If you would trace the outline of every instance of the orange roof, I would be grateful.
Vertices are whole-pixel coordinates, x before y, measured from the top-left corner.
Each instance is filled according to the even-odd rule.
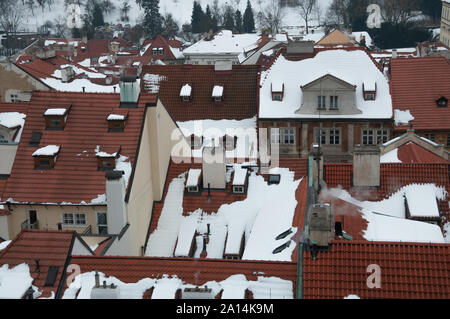
[[[398,159],[403,163],[447,163],[449,162],[416,144],[411,142],[403,145],[398,148]]]
[[[95,149],[99,144],[101,148],[121,148],[121,155],[126,156],[133,167],[139,142],[144,117],[145,105],[156,103],[156,96],[149,94],[141,94],[138,108],[129,108],[127,121],[124,132],[118,133],[108,132],[107,116],[113,112],[119,111],[119,94],[95,93],[81,93],[45,92],[38,91],[33,94],[24,128],[11,174],[7,181],[2,199],[12,198],[16,202],[57,203],[67,202],[77,204],[84,202],[89,203],[99,195],[105,193],[105,173],[98,170]],[[54,169],[42,171],[34,168],[33,152],[38,148],[47,145],[57,145],[61,147]],[[43,114],[48,107],[60,107],[67,108],[72,105],[64,130],[46,130]],[[28,146],[33,132],[42,132],[39,147]]]
[[[349,36],[337,29],[335,29],[327,35],[322,38],[321,40],[316,43],[316,45],[340,45],[353,44],[353,43]]]
[[[429,57],[425,58],[403,59],[391,59],[391,83],[393,103],[393,108],[401,110],[410,110],[414,120],[410,122],[416,130],[450,130],[450,113],[448,107],[438,107],[436,101],[439,97],[443,96],[450,100],[450,82],[446,80],[450,71],[450,62],[444,57]],[[409,126],[401,125],[396,127],[396,130],[406,130]]]
[[[52,231],[24,230],[3,250],[0,253],[0,265],[8,264],[11,268],[23,263],[29,264],[30,274],[34,280],[33,285],[43,291],[42,297],[50,297],[53,291],[57,297],[63,286],[63,280],[67,264],[71,255],[72,248],[74,237],[74,231]],[[53,286],[45,286],[46,280],[50,265],[58,267],[58,271],[56,280]],[[39,272],[35,272],[36,266],[35,259],[39,258]]]
[[[319,252],[316,260],[312,260],[310,252],[305,252],[303,259],[303,297],[309,299],[323,299],[327,298],[340,299],[350,295],[356,295],[363,299],[370,298],[396,299],[400,298],[405,299],[450,299],[450,244],[424,244],[348,241],[333,241],[330,252]],[[369,289],[367,282],[373,282],[369,277],[374,271],[368,271],[369,265],[376,265],[380,267],[381,279],[381,288]]]

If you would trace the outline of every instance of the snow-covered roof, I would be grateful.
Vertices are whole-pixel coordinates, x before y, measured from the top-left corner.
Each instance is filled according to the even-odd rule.
[[[18,143],[20,140],[21,136],[24,126],[25,122],[26,114],[21,113],[17,112],[1,112],[0,115],[0,125],[11,129],[16,127],[20,127],[19,131],[16,135],[14,142]]]
[[[406,110],[402,111],[402,110],[395,109],[394,112],[395,125],[405,125],[409,124],[409,122],[414,120],[414,115],[413,117],[410,111],[411,110]]]
[[[96,157],[100,157],[113,158],[117,157],[117,152],[111,153],[106,152],[104,151],[100,151],[100,145],[97,145],[95,149],[95,151]]]
[[[0,299],[21,299],[24,295],[33,282],[33,279],[30,274],[30,270],[28,264],[24,263],[10,268],[7,264],[0,266]]]
[[[125,120],[125,115],[115,114],[109,114],[107,118],[108,121],[120,121],[118,120],[122,121]]]
[[[199,182],[199,180],[202,170],[200,169],[190,169],[188,175],[187,184],[186,182],[186,187],[193,187],[198,186]]]
[[[260,118],[318,118],[320,115],[303,114],[301,109],[303,94],[301,87],[328,74],[356,86],[355,98],[356,106],[362,114],[342,115],[328,115],[324,111],[319,117],[324,118],[381,119],[392,119],[392,104],[388,81],[366,52],[362,50],[326,50],[318,53],[314,58],[297,61],[289,61],[280,55],[270,69],[263,72],[261,76],[260,103]],[[365,101],[362,92],[362,83],[377,83],[377,96],[375,101]],[[271,84],[278,81],[285,83],[284,98],[282,102],[272,101],[271,90]]]
[[[247,176],[248,169],[244,168],[243,168],[240,166],[236,166],[234,172],[233,185],[237,185],[239,186],[244,185],[246,180]]]
[[[43,147],[36,150],[32,155],[33,156],[52,156],[56,155],[59,151],[60,150],[60,146],[54,145],[49,145],[44,147]]]
[[[282,92],[283,90],[284,83],[281,81],[275,81],[273,82],[272,83],[272,92]]]
[[[185,84],[185,86],[184,84],[180,91],[180,96],[183,97],[189,97],[191,96],[192,88],[189,84]]]
[[[194,44],[183,51],[183,55],[202,54],[230,54],[237,55],[244,51],[244,48],[248,47],[255,44],[260,38],[260,36],[256,34],[234,34],[230,31],[224,30],[216,34],[212,39],[208,41],[203,39]]]
[[[96,84],[92,82],[88,79],[75,79],[72,81],[67,83],[63,83],[60,79],[52,78],[41,78],[41,81],[50,87],[58,91],[69,92],[83,92],[83,86],[86,93],[119,93],[120,91],[119,86],[113,85],[102,85]],[[113,89],[116,88],[116,90]]]
[[[196,219],[194,218],[185,217],[182,222],[179,230],[177,244],[176,249],[174,255],[176,257],[189,257],[192,242],[194,238],[198,224]]]
[[[50,108],[45,111],[44,115],[48,116],[53,115],[57,116],[61,116],[65,115],[65,114],[67,110],[66,108]]]
[[[437,199],[435,187],[432,185],[424,185],[420,187],[409,187],[405,189],[405,194],[407,201],[410,215],[412,218],[417,217],[426,217],[439,218],[440,216],[439,209],[437,203]]]
[[[223,86],[219,86],[218,85],[214,86],[212,93],[212,96],[213,98],[218,97],[222,97],[223,95],[223,90],[224,90]]]

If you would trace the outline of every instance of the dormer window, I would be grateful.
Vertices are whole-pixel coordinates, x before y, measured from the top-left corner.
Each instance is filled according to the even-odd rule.
[[[158,48],[154,48],[153,47],[152,52],[153,55],[157,55],[158,53]]]
[[[219,102],[223,101],[223,95],[224,87],[222,86],[216,86],[218,85],[214,86],[212,94],[212,97],[215,102]]]
[[[335,110],[339,109],[338,98],[338,96],[330,96],[330,110]]]
[[[68,107],[70,108],[49,108],[45,111],[44,115],[45,119],[46,127],[47,130],[63,130],[67,122],[68,114],[71,108],[71,106]]]
[[[282,101],[284,96],[284,83],[280,82],[273,82],[271,85],[272,100],[275,101]]]
[[[443,96],[436,100],[436,102],[438,107],[448,107],[448,99],[445,97]]]
[[[188,178],[186,184],[186,189],[188,193],[199,193],[200,189],[200,183],[202,170],[200,169],[190,169],[188,173]]]
[[[190,136],[190,141],[191,149],[200,149],[203,145],[203,136],[198,136],[193,134],[193,135]]]
[[[164,48],[160,47],[159,49],[158,47],[158,55],[163,55],[164,53]]]
[[[363,96],[365,101],[375,101],[376,97],[377,88],[377,84],[376,83],[372,83],[366,82],[368,83],[363,83]]]
[[[32,155],[34,159],[35,169],[53,169],[55,165],[60,149],[60,146],[54,145],[49,145],[35,151]]]
[[[318,96],[318,104],[317,108],[321,110],[325,110],[326,108],[326,96]]]
[[[109,170],[114,170],[116,167],[116,160],[119,156],[121,151],[121,147],[119,147],[116,151],[104,148],[101,149],[99,145],[98,145],[95,150],[96,158],[97,158],[98,170],[102,171]]]
[[[121,112],[116,112],[118,113],[113,113],[109,114],[107,118],[108,126],[108,132],[123,132],[125,127],[126,121],[128,117],[128,112],[123,113]]]
[[[180,96],[183,102],[188,102],[191,100],[192,92],[192,87],[188,84],[184,84],[186,85],[183,85],[180,91]]]
[[[235,194],[245,194],[246,192],[248,181],[248,169],[245,169],[240,167],[236,167],[234,173],[234,175],[232,187],[232,192]]]
[[[227,135],[223,137],[223,145],[225,146],[225,150],[227,151],[231,151],[235,149],[236,147],[237,140],[237,136],[233,136]]]

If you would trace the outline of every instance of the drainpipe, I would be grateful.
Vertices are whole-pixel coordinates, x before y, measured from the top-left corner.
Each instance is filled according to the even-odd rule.
[[[298,248],[297,272],[296,296],[296,299],[303,299],[303,244],[304,243],[300,242]]]

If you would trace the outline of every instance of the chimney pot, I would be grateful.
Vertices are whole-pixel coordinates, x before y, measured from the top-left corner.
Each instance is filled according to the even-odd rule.
[[[95,276],[95,288],[99,288],[100,286],[99,276],[98,271],[96,271]]]

